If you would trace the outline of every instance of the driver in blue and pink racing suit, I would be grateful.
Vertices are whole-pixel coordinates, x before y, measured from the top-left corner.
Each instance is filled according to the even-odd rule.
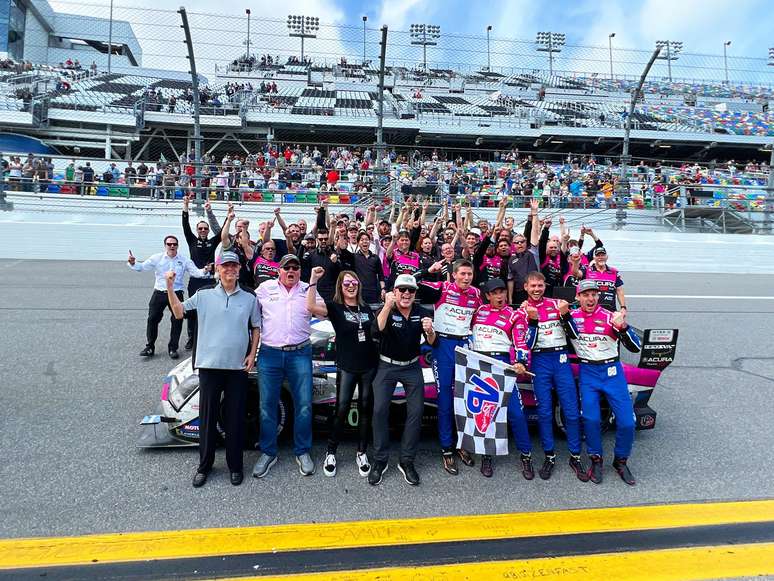
[[[579,480],[588,482],[587,470],[581,460],[581,443],[580,414],[577,388],[569,360],[567,337],[563,328],[563,322],[571,320],[568,302],[545,297],[546,285],[544,275],[539,272],[530,272],[525,279],[524,289],[529,297],[522,303],[520,311],[525,312],[529,324],[526,342],[532,354],[530,370],[534,373],[533,389],[537,404],[539,433],[546,459],[538,473],[543,480],[549,480],[555,467],[556,458],[553,429],[554,404],[553,393],[554,389],[562,411],[566,430],[568,448],[570,455],[569,464]]]
[[[475,313],[472,324],[471,350],[483,354],[510,365],[518,375],[524,375],[529,361],[529,353],[525,339],[527,331],[527,321],[523,312],[512,308],[507,303],[508,294],[505,282],[499,278],[493,278],[484,284],[484,290],[488,303],[479,307]],[[517,446],[521,454],[522,476],[529,481],[535,478],[531,458],[532,445],[519,389],[516,384],[507,406],[507,418]],[[481,461],[481,472],[486,478],[493,475],[494,467],[491,455],[483,455]]]
[[[444,469],[451,475],[458,475],[455,453],[466,466],[472,466],[474,462],[468,451],[455,449],[454,401],[455,347],[465,346],[471,331],[471,321],[476,310],[482,303],[480,291],[471,285],[474,274],[472,262],[462,258],[453,264],[453,282],[443,281],[439,282],[419,281],[419,291],[421,302],[433,302],[435,306],[433,325],[436,335],[436,339],[433,345],[433,368],[438,388],[438,429]]]
[[[582,413],[587,449],[591,462],[588,474],[591,481],[596,484],[602,483],[603,469],[601,429],[600,395],[604,395],[615,416],[616,432],[613,467],[626,484],[632,485],[636,482],[627,464],[633,445],[635,429],[635,416],[623,368],[619,358],[619,341],[629,350],[635,353],[641,351],[641,342],[634,330],[627,324],[625,315],[622,311],[611,312],[599,305],[599,293],[596,281],[583,279],[576,288],[581,307],[571,312],[572,321],[566,321],[564,327],[573,345],[580,364],[579,381]]]

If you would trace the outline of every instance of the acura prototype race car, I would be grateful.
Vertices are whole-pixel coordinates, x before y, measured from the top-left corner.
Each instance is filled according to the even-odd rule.
[[[142,448],[189,446],[199,445],[199,383],[198,374],[189,358],[173,368],[163,380],[160,401],[155,412],[141,420],[141,432],[137,445]],[[651,429],[655,427],[656,413],[648,404],[662,371],[674,360],[678,333],[677,329],[652,329],[638,332],[643,347],[639,354],[632,354],[622,348],[621,358],[634,407],[637,429]],[[311,339],[313,350],[313,418],[317,429],[329,428],[332,424],[336,406],[335,336],[331,324],[326,320],[313,321]],[[437,416],[437,391],[432,370],[432,349],[423,344],[421,362],[425,383],[425,412],[422,423],[426,426],[434,426]],[[246,448],[253,448],[258,444],[259,428],[258,374],[253,370],[249,376],[249,385],[246,409]],[[290,427],[293,421],[292,402],[288,389],[283,389],[279,404],[279,434],[292,433]],[[536,402],[530,382],[518,382],[528,421],[533,425],[537,422]],[[400,425],[405,413],[405,394],[399,385],[393,397],[392,423]],[[349,427],[356,428],[359,420],[356,399],[356,392],[348,418]],[[609,428],[615,421],[609,408],[603,403],[603,429]],[[563,428],[561,408],[555,403],[554,419],[559,430]],[[572,365],[577,381],[578,365]]]

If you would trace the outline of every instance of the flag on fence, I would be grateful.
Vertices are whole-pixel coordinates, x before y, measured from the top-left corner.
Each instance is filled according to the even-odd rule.
[[[508,443],[507,406],[511,394],[516,385],[516,375],[507,364],[492,358],[457,346],[455,353],[455,368],[454,407],[458,438],[457,447],[472,453],[491,455],[508,455]]]

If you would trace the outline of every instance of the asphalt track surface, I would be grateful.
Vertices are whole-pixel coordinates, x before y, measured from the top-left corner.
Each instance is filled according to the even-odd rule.
[[[409,488],[392,464],[381,486],[373,488],[355,473],[353,442],[340,446],[338,476],[329,480],[319,471],[312,477],[300,477],[289,445],[281,447],[280,462],[264,480],[249,478],[238,488],[230,486],[222,452],[218,454],[215,470],[204,489],[193,489],[190,483],[198,455],[196,449],[144,451],[135,448],[139,420],[155,408],[164,374],[173,364],[164,353],[169,322],[163,321],[155,359],[147,361],[136,356],[144,344],[146,308],[153,276],[130,272],[123,263],[0,260],[0,437],[5,455],[0,467],[0,537],[47,536],[90,533],[532,511],[709,500],[735,500],[774,497],[774,448],[770,444],[774,391],[774,360],[768,339],[774,319],[774,275],[749,275],[626,273],[626,290],[633,295],[694,295],[720,297],[711,299],[629,298],[629,320],[640,327],[680,328],[677,361],[665,372],[650,404],[659,412],[656,430],[638,433],[630,465],[639,482],[633,489],[623,484],[606,464],[606,480],[601,486],[580,483],[571,474],[560,442],[561,461],[552,480],[526,482],[516,471],[515,456],[499,460],[493,479],[483,479],[477,468],[463,468],[458,478],[442,472],[436,438],[425,436],[416,461],[423,485]],[[318,462],[324,452],[324,439],[318,437],[313,453]],[[246,469],[257,459],[257,452],[246,452]],[[608,457],[613,447],[610,434],[605,441]],[[541,458],[535,433],[536,459]]]

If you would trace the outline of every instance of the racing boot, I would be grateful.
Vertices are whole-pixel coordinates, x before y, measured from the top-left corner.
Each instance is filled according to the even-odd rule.
[[[634,486],[636,483],[636,481],[632,474],[627,465],[627,458],[615,458],[612,465],[621,478],[627,485]]]
[[[578,479],[583,482],[588,482],[589,478],[589,474],[587,468],[583,464],[580,455],[571,455],[569,460],[569,464]]]
[[[493,463],[492,456],[488,455],[483,455],[481,459],[481,465],[480,470],[483,476],[489,478],[493,477]]]
[[[551,478],[555,465],[556,461],[556,457],[555,453],[551,452],[550,453],[546,453],[543,465],[542,466],[539,471],[539,475],[541,479],[545,480],[549,480]]]
[[[522,469],[522,473],[523,477],[527,480],[534,480],[534,470],[531,459],[531,454],[526,454],[522,453],[521,456]]]
[[[451,475],[458,475],[459,472],[454,452],[452,449],[443,449],[442,452],[442,457],[443,467],[445,471]]]
[[[603,479],[603,460],[601,456],[597,455],[590,455],[591,464],[588,471],[589,480],[595,484],[600,484]]]
[[[464,465],[470,467],[474,466],[475,463],[473,458],[470,453],[465,450],[461,449],[457,449],[456,452],[457,455]]]

